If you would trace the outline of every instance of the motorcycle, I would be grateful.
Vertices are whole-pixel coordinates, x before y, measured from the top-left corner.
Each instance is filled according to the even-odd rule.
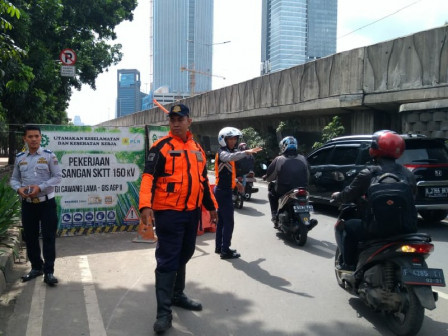
[[[336,251],[335,260],[335,274],[339,286],[351,294],[357,296],[368,306],[375,311],[383,313],[389,329],[397,335],[415,335],[421,328],[424,318],[424,308],[431,310],[436,308],[435,302],[439,299],[437,293],[432,291],[431,286],[445,287],[443,269],[428,268],[425,260],[434,249],[430,235],[422,233],[414,233],[395,236],[383,239],[377,239],[363,242],[358,245],[358,262],[354,271],[348,271],[340,269],[342,258],[339,247]],[[345,204],[340,207],[340,213],[335,226],[336,239],[340,242],[345,220],[352,218],[358,218],[356,204]]]
[[[308,232],[314,228],[319,222],[315,219],[310,219],[310,212],[314,211],[313,206],[309,204],[308,198],[309,196],[308,191],[304,188],[294,188],[279,198],[279,202],[277,216],[278,221],[277,224],[277,229],[285,234],[290,235],[295,243],[299,246],[305,245],[308,236]]]
[[[258,188],[254,187],[254,182],[258,181],[256,179],[253,171],[250,171],[249,173],[245,175],[245,186],[244,195],[244,200],[247,201],[251,199],[252,194],[258,192],[259,190]],[[238,177],[238,180],[242,183],[244,182],[244,178],[242,177]]]
[[[241,209],[242,209],[244,202],[244,194],[239,191],[237,187],[233,188],[232,199],[234,206],[234,208]]]

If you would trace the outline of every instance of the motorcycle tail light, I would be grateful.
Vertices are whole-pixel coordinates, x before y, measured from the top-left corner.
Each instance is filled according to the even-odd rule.
[[[308,194],[306,189],[298,189],[296,193],[296,195],[302,197],[306,197]]]
[[[427,254],[431,253],[434,249],[434,245],[432,244],[408,244],[404,245],[401,245],[397,250],[397,252],[412,253]]]

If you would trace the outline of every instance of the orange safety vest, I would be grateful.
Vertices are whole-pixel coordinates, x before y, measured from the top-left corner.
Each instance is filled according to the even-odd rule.
[[[169,135],[162,138],[155,142],[150,150],[143,175],[140,190],[139,210],[146,207],[156,210],[174,210],[183,211],[196,209],[202,205],[208,210],[215,210],[218,206],[213,194],[210,191],[206,167],[206,157],[204,151],[198,143],[194,141],[190,132],[188,132],[188,138],[186,142],[169,132]]]
[[[232,191],[236,186],[236,170],[235,161],[224,162],[220,162],[219,157],[219,152],[217,152],[215,158],[215,185],[220,186],[219,182],[220,178],[220,172],[224,169],[230,170],[231,172],[231,185]]]

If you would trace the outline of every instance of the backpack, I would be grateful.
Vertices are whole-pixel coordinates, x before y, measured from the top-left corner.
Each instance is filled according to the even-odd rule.
[[[391,173],[375,174],[366,193],[367,201],[366,216],[365,221],[368,233],[372,238],[383,238],[395,235],[409,233],[413,233],[417,231],[417,212],[414,201],[412,189],[408,182],[402,176]]]

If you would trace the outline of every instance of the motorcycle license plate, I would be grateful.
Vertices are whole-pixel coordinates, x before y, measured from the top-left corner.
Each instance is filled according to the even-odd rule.
[[[404,284],[423,285],[436,286],[445,287],[445,281],[443,271],[442,269],[434,269],[428,268],[430,269],[420,268],[402,268],[402,280]]]
[[[314,211],[313,206],[311,205],[295,205],[294,208],[294,212],[299,213],[307,212],[311,212]]]

